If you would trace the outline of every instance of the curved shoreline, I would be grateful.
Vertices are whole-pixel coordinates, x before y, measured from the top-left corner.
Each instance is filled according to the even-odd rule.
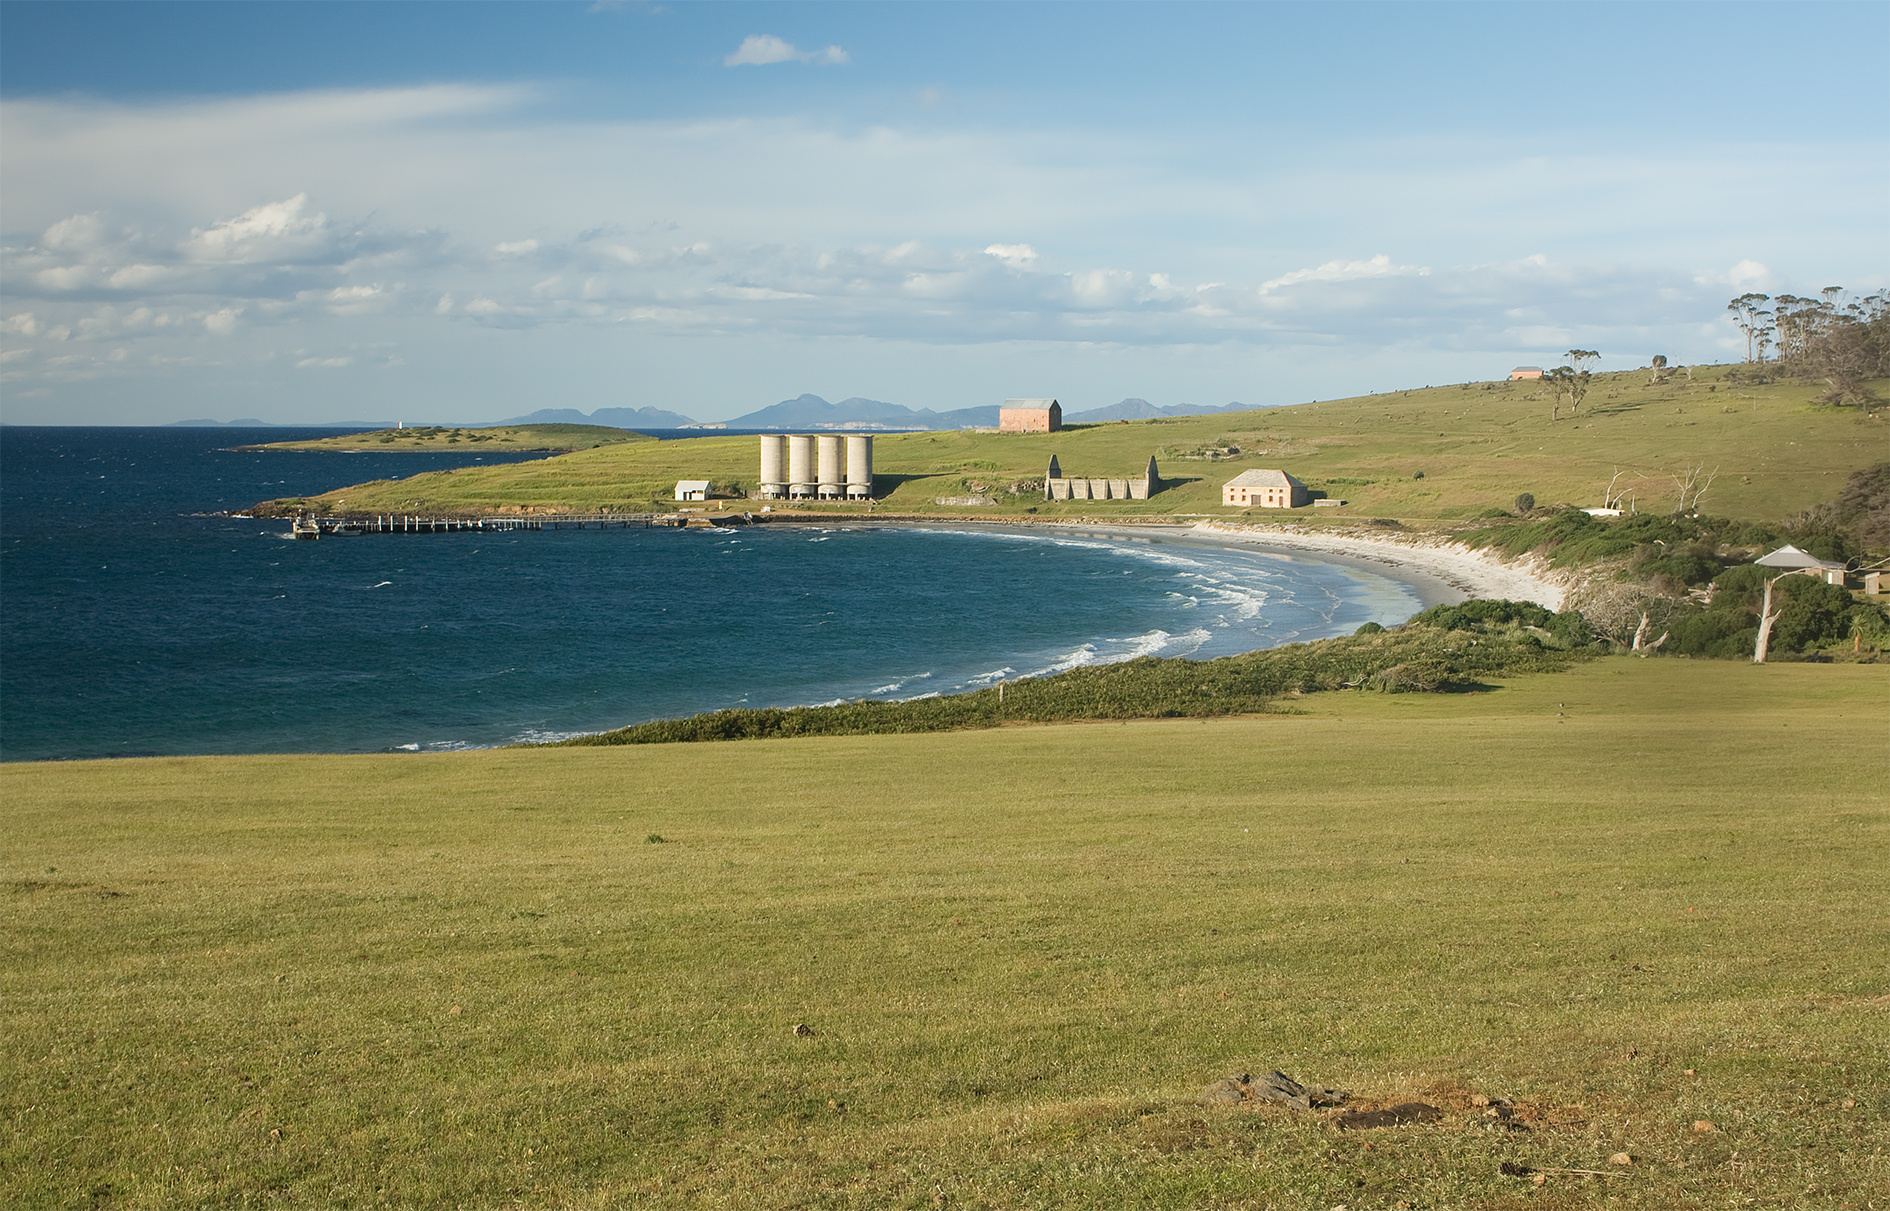
[[[1320,561],[1374,573],[1410,586],[1426,609],[1477,597],[1531,602],[1561,612],[1569,587],[1562,578],[1528,557],[1507,562],[1490,553],[1438,536],[1363,535],[1300,527],[1208,521],[1190,523],[1122,524],[1051,521],[1013,522],[1006,518],[973,518],[979,526],[1007,525],[1120,538],[1150,538],[1151,532],[1164,538],[1253,551],[1288,559],[1313,555]],[[955,526],[954,520],[930,519],[922,522],[885,520],[870,523],[918,528]]]
[[[1563,607],[1569,586],[1531,558],[1505,562],[1490,553],[1439,537],[1398,539],[1269,527],[1244,526],[1223,522],[1199,522],[1189,531],[1221,537],[1234,545],[1315,553],[1334,562],[1349,563],[1382,573],[1386,567],[1397,568],[1397,579],[1428,581],[1428,587],[1446,586],[1448,600],[1426,601],[1427,607],[1475,597],[1529,601],[1559,612]],[[1416,584],[1422,597],[1427,584]]]

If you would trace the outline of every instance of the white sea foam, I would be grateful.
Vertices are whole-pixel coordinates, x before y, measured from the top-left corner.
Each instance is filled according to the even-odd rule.
[[[553,731],[534,729],[526,729],[513,737],[506,743],[529,744],[550,744],[598,733],[593,731]]]

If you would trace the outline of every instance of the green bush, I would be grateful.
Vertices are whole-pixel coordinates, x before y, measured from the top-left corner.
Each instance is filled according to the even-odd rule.
[[[1583,647],[1593,643],[1596,637],[1588,622],[1579,611],[1570,610],[1556,614],[1548,628],[1553,639],[1564,648],[1574,648]]]
[[[1797,582],[1778,611],[1772,642],[1781,650],[1795,652],[1809,651],[1845,638],[1850,635],[1853,600],[1847,589],[1793,575],[1775,587],[1775,600],[1779,589],[1789,582]]]
[[[1669,650],[1679,654],[1720,658],[1748,658],[1754,650],[1766,582],[1773,581],[1773,609],[1778,613],[1769,645],[1771,651],[1781,654],[1810,652],[1859,634],[1858,627],[1870,628],[1870,621],[1857,622],[1862,613],[1881,615],[1872,605],[1855,601],[1847,590],[1803,575],[1780,575],[1776,570],[1749,564],[1725,570],[1715,582],[1711,604],[1703,609],[1690,603],[1680,608],[1669,624]]]
[[[1551,610],[1533,603],[1504,600],[1472,600],[1457,605],[1435,607],[1417,615],[1411,620],[1412,624],[1433,626],[1450,631],[1480,631],[1504,624],[1517,624],[1540,627],[1547,626],[1555,616]]]
[[[673,720],[660,720],[563,742],[574,746],[955,730],[1027,722],[1206,716],[1263,712],[1288,695],[1347,689],[1368,689],[1389,692],[1432,692],[1473,685],[1485,677],[1560,669],[1594,655],[1589,647],[1568,651],[1544,647],[1539,637],[1521,628],[1555,623],[1556,615],[1530,603],[1468,602],[1451,609],[1455,628],[1424,621],[1432,610],[1395,630],[1365,630],[1356,635],[1202,661],[1148,657],[1008,683],[1000,700],[997,688],[898,702],[865,700],[831,706],[726,710]],[[1576,636],[1586,627],[1564,624]]]
[[[1722,566],[1710,547],[1703,543],[1690,542],[1671,549],[1651,544],[1638,548],[1630,569],[1633,574],[1648,579],[1665,577],[1686,586],[1709,584],[1719,574]]]
[[[1871,603],[1856,603],[1851,616],[1850,633],[1860,649],[1875,652],[1890,650],[1890,620],[1882,607]]]

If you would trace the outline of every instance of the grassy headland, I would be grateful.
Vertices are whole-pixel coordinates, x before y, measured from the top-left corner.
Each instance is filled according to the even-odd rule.
[[[471,428],[427,426],[349,433],[311,440],[268,443],[242,449],[349,452],[389,452],[408,453],[431,450],[461,452],[483,448],[508,451],[558,453],[655,440],[634,431],[596,425],[555,423]]]
[[[183,758],[0,766],[6,960],[0,967],[0,1193],[14,1206],[1049,1207],[1864,1207],[1890,1183],[1889,809],[1881,782],[1883,676],[1876,668],[1609,659],[1475,694],[1318,694],[1292,714],[715,745],[493,751],[435,756]],[[1208,1081],[1275,1068],[1382,1103],[1424,1099],[1445,1112],[1437,1124],[1340,1133],[1310,1114],[1197,1107]]]
[[[1243,469],[1280,466],[1346,506],[1291,511],[1252,509],[1248,520],[1344,525],[1385,517],[1416,527],[1456,524],[1530,493],[1540,505],[1599,505],[1611,480],[1641,512],[1671,512],[1678,490],[1673,479],[1696,467],[1718,474],[1699,506],[1713,515],[1770,521],[1829,500],[1851,471],[1882,460],[1888,421],[1853,409],[1817,405],[1814,386],[1745,380],[1739,367],[1706,367],[1653,384],[1646,371],[1599,375],[1580,417],[1551,421],[1548,387],[1528,382],[1472,383],[1240,413],[1075,427],[1049,436],[962,431],[880,435],[875,439],[876,514],[1087,519],[1241,517],[1244,511],[1220,505],[1220,484]],[[753,437],[709,436],[679,441],[614,445],[536,462],[440,473],[346,488],[294,504],[339,513],[642,509],[670,501],[677,479],[709,479],[728,489],[755,484],[757,453]],[[1044,502],[1039,482],[1053,453],[1067,475],[1124,476],[1139,473],[1152,453],[1170,486],[1150,501]],[[863,516],[865,505],[805,506],[806,511]],[[991,505],[940,505],[940,498],[989,497]]]

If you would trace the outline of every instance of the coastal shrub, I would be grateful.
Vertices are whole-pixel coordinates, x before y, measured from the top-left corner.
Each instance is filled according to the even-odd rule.
[[[922,732],[1094,719],[1201,717],[1266,712],[1293,695],[1351,689],[1391,692],[1432,692],[1476,684],[1491,677],[1560,669],[1594,655],[1587,647],[1544,646],[1543,635],[1558,643],[1553,628],[1538,635],[1525,627],[1555,624],[1556,614],[1525,602],[1470,602],[1454,608],[1456,628],[1419,618],[1396,630],[1362,628],[1356,635],[1201,661],[1147,657],[1011,682],[999,688],[901,701],[865,700],[820,707],[731,709],[671,720],[659,720],[561,742],[572,746]]]
[[[1452,631],[1481,631],[1505,624],[1519,624],[1539,627],[1546,626],[1554,617],[1553,612],[1535,603],[1500,600],[1471,600],[1456,605],[1435,607],[1413,617],[1411,624],[1433,626]]]
[[[1549,624],[1548,629],[1553,639],[1564,648],[1583,647],[1593,643],[1596,637],[1585,617],[1576,609],[1557,613]]]
[[[1666,628],[1670,635],[1667,647],[1677,654],[1722,658],[1749,657],[1753,652],[1757,633],[1756,616],[1743,610],[1705,610],[1693,609],[1681,612],[1671,619]]]
[[[1513,503],[1516,514],[1527,515],[1535,509],[1536,501],[1532,493],[1521,493],[1515,499]]]
[[[1778,614],[1772,641],[1782,650],[1796,652],[1809,651],[1849,636],[1854,599],[1846,589],[1800,576],[1791,576],[1775,588],[1775,604]],[[1782,606],[1776,604],[1777,589],[1796,581]]]
[[[1753,653],[1766,581],[1773,580],[1773,605],[1778,614],[1770,642],[1770,650],[1781,655],[1812,652],[1858,636],[1858,625],[1869,628],[1870,621],[1857,622],[1861,613],[1877,614],[1876,606],[1856,601],[1848,591],[1801,574],[1780,576],[1775,570],[1748,564],[1728,569],[1714,582],[1712,600],[1704,608],[1692,603],[1677,603],[1666,625],[1671,634],[1667,648],[1677,654],[1715,658],[1747,658]]]
[[[1858,651],[1883,652],[1890,649],[1890,618],[1881,606],[1870,603],[1858,603],[1852,612],[1850,628],[1850,634]]]
[[[1386,628],[1374,621],[1368,621],[1360,626],[1354,633],[1355,636],[1371,635],[1384,633]]]
[[[1629,567],[1629,574],[1646,579],[1664,578],[1682,586],[1707,585],[1718,575],[1722,566],[1710,546],[1699,542],[1689,542],[1672,547],[1651,543],[1638,546]]]

